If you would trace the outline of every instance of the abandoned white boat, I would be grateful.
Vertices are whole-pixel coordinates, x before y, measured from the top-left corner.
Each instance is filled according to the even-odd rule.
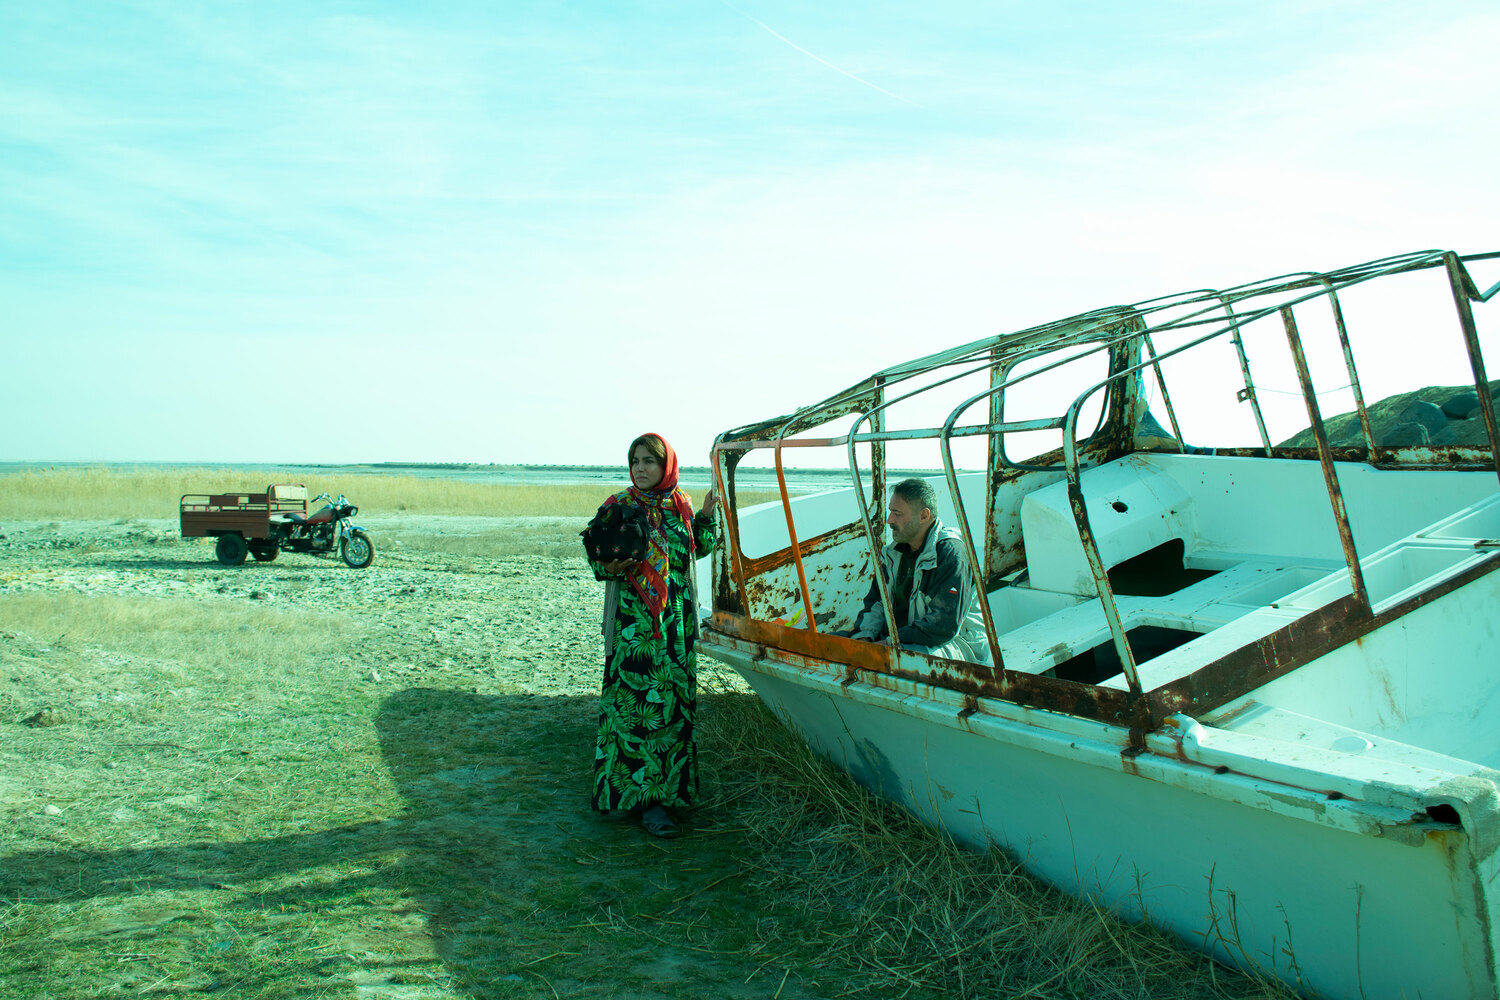
[[[785,721],[865,784],[971,845],[999,844],[1053,884],[1168,928],[1226,962],[1273,975],[1309,994],[1339,997],[1496,997],[1500,936],[1500,572],[1496,406],[1472,305],[1494,297],[1500,256],[1427,252],[1106,309],[969,344],[882,371],[812,407],[721,434],[713,456],[721,495],[730,498],[705,651],[735,667]],[[844,638],[873,576],[893,468],[933,468],[943,523],[959,528],[980,601],[994,668]],[[737,469],[827,464],[831,458],[850,468],[848,488],[783,499],[742,511],[734,500]]]

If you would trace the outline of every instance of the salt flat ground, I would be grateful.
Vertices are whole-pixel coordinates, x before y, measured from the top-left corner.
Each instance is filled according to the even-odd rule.
[[[172,520],[0,522],[0,997],[363,997],[367,998],[993,996],[1269,996],[1282,994],[1206,961],[1147,928],[1131,927],[1038,885],[1002,856],[958,852],[801,750],[728,670],[703,662],[700,725],[703,795],[680,840],[665,842],[587,808],[598,680],[600,590],[576,548],[583,517],[405,516],[362,517],[378,547],[373,567],[354,571],[333,559],[285,553],[273,563],[219,566],[206,539],[182,541]]]

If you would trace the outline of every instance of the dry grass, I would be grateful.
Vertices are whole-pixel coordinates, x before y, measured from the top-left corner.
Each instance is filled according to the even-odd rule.
[[[397,513],[510,517],[591,517],[610,489],[596,485],[539,485],[473,482],[457,479],[362,473],[333,477],[308,475],[305,471],[252,470],[202,467],[114,469],[100,467],[30,470],[0,476],[0,517],[25,520],[60,519],[177,518],[179,498],[186,493],[249,491],[260,492],[271,482],[304,483],[311,493],[347,494],[365,515]],[[747,491],[739,498],[742,505],[764,502],[780,494]]]
[[[562,995],[633,1000],[651,996],[940,998],[1285,997],[1282,993],[1217,967],[1149,929],[1128,925],[1043,887],[1002,855],[968,853],[857,786],[786,732],[742,686],[706,662],[700,726],[706,796],[684,840],[656,845],[625,823],[585,819],[582,792],[596,708],[592,696],[539,698],[439,687],[395,689],[365,682],[364,630],[310,613],[241,604],[15,593],[0,598],[0,717],[11,733],[0,744],[0,768],[10,778],[0,870],[0,974],[7,997],[110,996],[277,998],[362,995],[479,1000]],[[44,700],[64,714],[43,729],[15,726]]]
[[[232,672],[242,681],[266,672],[266,665],[334,658],[347,661],[346,651],[358,644],[359,630],[345,618],[300,610],[287,610],[225,602],[207,606],[198,601],[166,599],[143,600],[104,595],[32,592],[0,596],[0,628],[22,631],[55,649],[79,651],[106,647],[117,655],[148,657],[162,663],[192,663],[192,676],[200,681]],[[211,637],[222,637],[232,641],[205,641]]]
[[[497,649],[453,629],[460,618],[513,629],[525,606],[499,603],[499,590],[477,590],[469,604],[409,599],[396,621],[306,610],[291,599],[295,587],[323,587],[318,570],[265,566],[287,598],[274,606],[245,594],[253,577],[179,560],[184,543],[172,540],[103,550],[59,549],[76,578],[124,560],[165,586],[170,576],[225,581],[200,599],[49,592],[0,593],[0,994],[18,998],[113,996],[275,998],[372,996],[477,1000],[574,996],[631,1000],[651,996],[762,998],[1284,998],[1290,993],[1221,968],[1152,929],[1126,924],[1040,884],[1002,854],[964,851],[812,754],[724,669],[705,661],[700,727],[705,797],[683,840],[656,844],[627,824],[593,818],[585,804],[597,703],[594,695],[538,696],[486,666],[506,662]],[[411,536],[401,551],[442,553],[446,573],[428,572],[426,558],[399,560],[405,591],[450,594],[464,579],[490,580],[514,546],[495,534]],[[560,518],[536,538],[576,560],[576,526]],[[597,620],[589,609],[577,636],[593,657]],[[547,559],[536,568],[555,587],[567,564]],[[391,681],[398,665],[420,663],[420,680]],[[61,517],[55,489],[36,517]],[[0,483],[6,514],[16,491]],[[19,724],[47,709],[47,724]],[[321,589],[305,607],[327,607]]]
[[[891,803],[871,795],[778,724],[757,699],[741,696],[721,698],[715,722],[712,765],[750,841],[757,888],[786,898],[808,914],[821,914],[817,940],[826,969],[858,969],[858,983],[849,993],[873,996],[933,995],[958,998],[1021,997],[1056,998],[1290,998],[1295,995],[1276,984],[1226,970],[1149,926],[1123,923],[1095,905],[1051,890],[998,850],[984,855],[962,848]],[[787,927],[786,935],[805,933],[805,927]]]
[[[0,515],[20,519],[177,518],[179,497],[188,493],[248,491],[261,493],[270,482],[296,482],[306,485],[312,495],[345,493],[366,513],[405,513],[494,516],[591,516],[606,493],[598,487],[582,485],[516,485],[369,473],[332,477],[307,475],[306,471],[242,470],[227,468],[144,468],[127,470],[66,468],[40,471],[29,470],[0,477]]]

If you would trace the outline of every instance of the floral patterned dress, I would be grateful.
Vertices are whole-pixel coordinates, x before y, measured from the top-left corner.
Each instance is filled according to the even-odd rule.
[[[697,612],[689,584],[690,560],[687,528],[674,510],[647,512],[665,540],[668,562],[666,603],[658,621],[631,587],[621,584],[603,674],[592,803],[597,810],[638,809],[655,804],[678,808],[690,805],[698,790],[695,737]],[[698,558],[710,553],[718,541],[713,515],[700,512],[691,519]],[[590,560],[597,580],[620,582]]]

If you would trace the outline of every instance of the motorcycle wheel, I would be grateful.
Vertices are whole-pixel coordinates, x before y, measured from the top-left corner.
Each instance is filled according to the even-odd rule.
[[[250,553],[257,562],[270,562],[276,560],[280,550],[274,542],[265,543],[250,543]]]
[[[240,534],[224,534],[218,536],[215,551],[217,560],[222,564],[228,566],[236,566],[245,563],[248,547],[246,541]]]
[[[366,532],[356,530],[341,543],[341,555],[345,563],[352,568],[366,568],[372,563],[374,556],[374,547]]]

